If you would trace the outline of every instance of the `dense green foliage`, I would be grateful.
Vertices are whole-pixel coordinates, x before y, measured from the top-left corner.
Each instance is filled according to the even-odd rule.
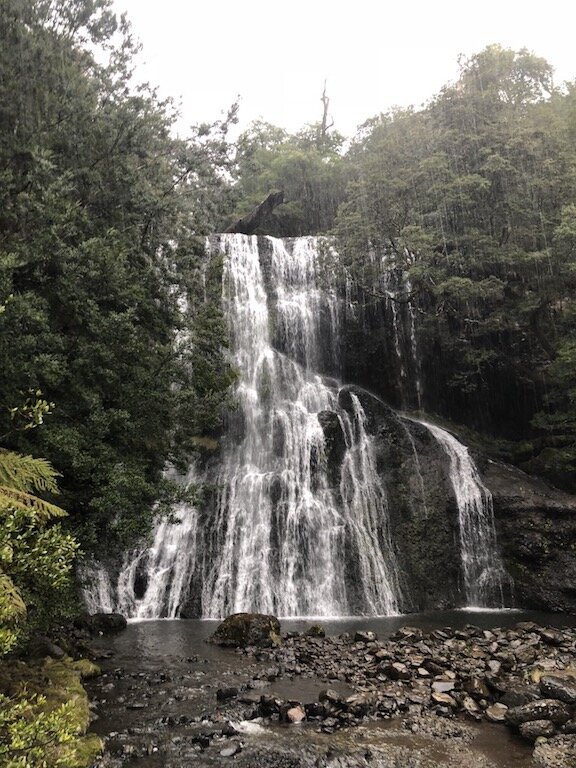
[[[355,275],[365,275],[367,247],[387,252],[410,276],[420,319],[428,408],[512,441],[510,456],[568,486],[576,482],[576,448],[574,378],[575,243],[576,155],[574,140],[576,87],[554,90],[550,65],[524,50],[515,52],[492,46],[461,64],[460,80],[446,88],[421,111],[404,110],[369,120],[347,154],[352,179],[337,224],[345,256]]]
[[[234,188],[235,195],[240,199],[235,212],[239,218],[264,199],[271,190],[283,190],[286,201],[265,224],[265,233],[279,236],[292,236],[313,234],[326,231],[332,226],[344,193],[344,163],[340,152],[344,138],[336,132],[322,131],[320,124],[312,125],[293,135],[278,127],[257,120],[241,135],[236,144],[236,172],[238,181]]]
[[[153,503],[171,495],[161,476],[167,461],[178,462],[185,447],[177,435],[201,433],[217,425],[232,377],[222,353],[226,333],[218,305],[208,301],[197,272],[202,268],[196,236],[215,230],[232,194],[225,177],[229,162],[226,131],[235,118],[234,108],[223,122],[193,127],[189,141],[177,140],[169,134],[173,117],[170,103],[160,103],[148,86],[133,86],[129,75],[134,47],[126,21],[116,19],[107,0],[60,0],[51,3],[2,0],[0,13],[0,301],[6,304],[0,319],[0,402],[6,415],[0,433],[9,431],[9,411],[29,391],[40,390],[57,405],[47,427],[35,433],[21,432],[8,438],[10,448],[48,457],[62,473],[63,505],[69,510],[86,550],[96,550],[105,530],[108,551],[124,544],[132,534],[145,532]],[[184,351],[175,341],[177,332],[191,340]],[[220,281],[217,269],[210,279]]]

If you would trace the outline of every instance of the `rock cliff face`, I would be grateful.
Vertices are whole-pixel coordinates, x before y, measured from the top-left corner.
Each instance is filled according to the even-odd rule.
[[[440,609],[465,604],[458,538],[458,519],[457,510],[447,478],[447,458],[428,430],[423,426],[400,417],[398,413],[374,396],[358,387],[348,387],[340,393],[340,402],[345,405],[347,397],[354,392],[361,402],[368,419],[368,429],[375,439],[378,468],[387,492],[391,528],[399,566],[402,591],[405,599],[402,610],[414,611]]]
[[[344,404],[347,392],[356,392],[368,417],[368,426],[377,443],[378,466],[387,490],[391,525],[407,603],[404,609],[419,610],[442,609],[465,604],[456,501],[447,476],[447,456],[427,428],[420,423],[404,418],[373,395],[357,387],[347,387],[339,398]],[[514,467],[477,456],[483,482],[492,493],[498,544],[506,570],[514,582],[512,592],[505,595],[506,604],[549,611],[576,611],[576,497],[554,488]]]
[[[515,601],[519,606],[555,611],[576,612],[576,497],[558,490],[538,479],[527,475],[517,468],[490,461],[485,464],[484,481],[494,495],[494,508],[499,539],[504,559],[515,583]]]

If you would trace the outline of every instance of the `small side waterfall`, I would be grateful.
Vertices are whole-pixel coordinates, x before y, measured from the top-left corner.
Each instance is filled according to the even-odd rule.
[[[354,312],[351,284],[339,287],[335,267],[338,258],[329,242],[312,237],[283,240],[224,234],[207,242],[207,250],[223,262],[222,299],[229,326],[231,355],[238,377],[236,392],[237,408],[217,459],[196,462],[183,482],[208,489],[198,505],[186,504],[173,511],[175,520],[160,520],[154,528],[150,545],[127,553],[120,567],[86,569],[86,602],[90,611],[116,610],[132,618],[175,618],[182,614],[216,618],[238,611],[256,611],[290,616],[392,615],[414,604],[409,590],[418,591],[417,584],[433,584],[438,559],[415,570],[406,563],[420,562],[418,546],[407,547],[416,555],[408,559],[398,532],[427,537],[429,520],[441,520],[445,547],[453,544],[452,521],[447,521],[445,478],[435,479],[445,465],[435,442],[417,443],[408,426],[410,421],[361,389],[339,383],[342,308],[348,304]],[[423,422],[449,460],[448,472],[458,508],[462,568],[468,605],[501,607],[508,577],[498,554],[491,499],[466,448],[442,428]],[[420,407],[422,395],[415,308],[403,298],[411,292],[407,276],[394,266],[379,265],[386,290],[385,327],[392,345],[391,375],[405,378],[407,404]],[[445,594],[454,601],[459,589],[454,568]],[[419,450],[432,461],[432,469],[422,462]]]
[[[447,431],[435,425],[420,421],[432,434],[445,451],[449,459],[449,473],[459,513],[459,524],[460,546],[465,590],[468,607],[505,607],[504,590],[510,586],[510,578],[506,572],[498,551],[494,519],[492,495],[481,480],[477,468],[466,447]]]
[[[186,594],[197,565],[197,543],[198,513],[196,507],[188,504],[180,504],[173,511],[173,519],[161,519],[153,529],[151,546],[126,553],[114,586],[105,570],[88,568],[84,575],[86,581],[92,585],[85,590],[85,599],[88,609],[94,612],[100,610],[117,611],[132,618],[174,618],[178,616],[183,598]],[[193,466],[185,479],[185,485],[194,485],[198,477]]]

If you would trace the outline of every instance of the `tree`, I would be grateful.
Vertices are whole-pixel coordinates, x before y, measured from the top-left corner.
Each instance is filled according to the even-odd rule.
[[[219,311],[206,309],[202,274],[204,254],[196,239],[218,227],[231,209],[229,174],[231,160],[226,131],[236,118],[235,106],[222,120],[194,127],[188,140],[175,140],[170,133],[174,115],[170,102],[160,102],[152,88],[132,84],[131,61],[136,47],[125,19],[116,19],[110,0],[60,0],[53,2],[6,0],[0,7],[0,103],[0,299],[12,295],[0,320],[0,405],[19,401],[22,392],[42,390],[59,408],[42,433],[10,435],[8,448],[21,453],[45,456],[63,472],[62,497],[86,550],[96,551],[105,533],[109,544],[121,549],[150,526],[155,501],[169,498],[172,490],[162,477],[167,462],[183,464],[189,443],[175,439],[189,431],[213,428],[219,422],[232,378],[221,347],[226,327]],[[189,365],[189,355],[176,338],[211,340],[213,365],[209,389],[203,372]],[[0,414],[0,433],[6,432],[7,410]],[[192,392],[196,410],[193,415],[187,406]],[[217,270],[210,271],[212,281],[219,282]],[[179,423],[183,413],[193,422]]]
[[[553,439],[539,413],[559,416],[559,408],[571,408],[561,394],[570,357],[574,281],[570,255],[568,213],[576,197],[573,90],[569,85],[564,92],[553,88],[550,64],[531,53],[491,46],[462,63],[459,81],[446,87],[422,110],[400,110],[368,120],[352,144],[346,158],[350,183],[335,226],[347,266],[361,288],[375,285],[370,274],[380,263],[376,256],[386,254],[388,264],[396,264],[410,282],[409,300],[418,319],[425,393],[429,407],[492,435],[509,440],[507,458],[535,459]],[[556,471],[554,481],[570,484],[569,474]],[[364,292],[366,302],[380,302],[377,293]],[[538,464],[550,477],[553,460]],[[565,437],[570,443],[565,458],[574,451],[568,429]]]

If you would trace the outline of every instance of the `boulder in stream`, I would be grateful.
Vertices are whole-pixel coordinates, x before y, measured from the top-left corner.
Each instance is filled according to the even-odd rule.
[[[101,632],[104,634],[114,634],[124,630],[127,626],[127,621],[125,617],[118,613],[96,613],[88,616],[88,624],[91,631],[96,632]]]
[[[257,613],[237,613],[229,616],[219,625],[213,635],[209,638],[209,642],[225,647],[242,648],[249,646],[267,647],[281,645],[280,622],[275,616]]]

